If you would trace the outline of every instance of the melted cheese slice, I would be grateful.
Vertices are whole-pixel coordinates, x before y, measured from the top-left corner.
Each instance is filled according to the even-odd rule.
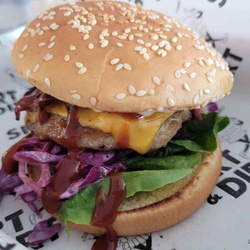
[[[78,108],[77,115],[79,119],[79,123],[83,126],[87,126],[98,129],[106,133],[111,133],[118,145],[122,148],[129,148],[134,150],[142,154],[148,152],[156,134],[161,127],[165,120],[170,117],[173,113],[155,113],[150,116],[139,116],[127,114],[118,113],[100,112],[96,112],[90,109]],[[61,102],[55,102],[46,107],[47,111],[50,113],[56,114],[66,119],[68,114],[66,106]]]

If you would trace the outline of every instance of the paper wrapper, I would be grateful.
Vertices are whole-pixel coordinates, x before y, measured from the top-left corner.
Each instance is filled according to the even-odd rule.
[[[205,204],[191,216],[182,222],[166,230],[156,233],[145,235],[129,237],[123,237],[119,239],[118,250],[136,249],[155,250],[159,249],[170,250],[184,250],[188,249],[197,250],[221,250],[250,249],[250,218],[249,214],[250,202],[250,134],[248,130],[250,123],[249,111],[250,103],[250,87],[249,82],[250,76],[249,63],[250,53],[249,49],[250,35],[249,29],[250,17],[250,6],[247,0],[238,1],[222,0],[202,0],[198,1],[192,0],[160,0],[156,1],[150,0],[138,0],[137,3],[142,3],[147,7],[151,7],[159,11],[175,17],[195,29],[209,42],[228,60],[231,69],[235,75],[235,83],[232,95],[219,102],[220,113],[230,117],[231,123],[227,129],[220,134],[223,151],[223,164],[222,173],[217,185]],[[13,110],[14,102],[23,95],[28,86],[17,74],[11,63],[10,52],[13,42],[17,37],[21,29],[0,36],[0,136],[1,140],[0,151],[2,153],[15,142],[28,133],[22,122],[15,121]],[[4,197],[0,210],[0,229],[20,242],[25,245],[30,231],[39,220],[22,201],[11,195]],[[72,230],[69,239],[64,229],[60,234],[53,237],[46,244],[34,249],[90,249],[96,236],[84,233],[80,233]],[[0,249],[19,249],[8,247],[0,236]],[[51,217],[43,211],[43,219]]]

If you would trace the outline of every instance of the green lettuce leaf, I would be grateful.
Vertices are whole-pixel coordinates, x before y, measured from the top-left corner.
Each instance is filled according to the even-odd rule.
[[[221,117],[216,113],[203,114],[203,121],[193,120],[183,124],[183,129],[188,138],[187,140],[171,140],[166,147],[160,149],[155,152],[146,154],[145,155],[135,154],[125,159],[128,171],[122,173],[126,186],[126,198],[130,197],[140,192],[150,192],[163,186],[177,181],[189,175],[196,166],[200,164],[202,157],[201,153],[215,151],[217,147],[217,143],[216,139],[217,133],[224,129],[229,123],[229,119],[226,117]],[[96,184],[92,184],[84,188],[70,199],[62,202],[62,205],[58,215],[64,222],[71,221],[78,224],[89,224],[94,210],[97,192],[99,187],[103,186],[106,194],[108,193],[110,180],[107,178]]]
[[[167,184],[173,183],[185,177],[191,173],[194,166],[190,168],[181,168],[162,170],[146,170],[142,171],[126,172],[122,173],[126,187],[126,198],[130,197],[134,195],[139,192],[149,192],[159,188]],[[109,187],[110,178],[107,178],[102,181],[96,184],[90,185],[84,188],[70,199],[63,202],[60,210],[58,214],[59,216],[64,222],[71,221],[78,224],[89,224],[94,210],[97,192],[99,187],[103,186],[106,195],[108,193]]]
[[[201,152],[205,153],[215,151],[217,147],[217,142],[216,137],[218,133],[228,126],[230,121],[228,117],[221,117],[216,113],[202,114],[203,120],[193,120],[184,124],[183,128],[188,137],[188,140],[171,140],[171,143],[175,144],[179,146],[183,146],[186,149],[193,152]]]

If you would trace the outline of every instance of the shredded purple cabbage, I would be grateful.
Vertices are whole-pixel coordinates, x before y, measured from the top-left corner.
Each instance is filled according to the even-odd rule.
[[[49,224],[48,220],[44,220],[36,224],[33,230],[28,236],[28,241],[29,245],[35,246],[40,244],[46,241],[55,235],[55,234],[60,232],[61,228],[61,224],[59,223],[52,225]]]
[[[194,116],[197,120],[202,120],[203,118],[202,117],[202,113],[201,109],[196,109],[192,110],[192,112]]]
[[[18,175],[19,174],[6,174],[1,168],[0,173],[0,204],[1,202],[1,201],[6,192],[14,191],[15,188],[23,184],[22,183],[22,182]]]
[[[218,105],[216,103],[212,103],[212,102],[208,104],[207,107],[208,111],[213,112],[217,112],[218,110]]]
[[[79,190],[86,186],[90,184],[98,183],[99,182],[112,173],[116,172],[120,172],[126,170],[126,167],[124,162],[115,163],[111,165],[108,166],[100,165],[104,163],[100,161],[99,165],[93,166],[89,169],[88,165],[82,169],[84,173],[86,168],[88,169],[88,173],[87,174],[85,173],[85,177],[71,184],[69,188],[62,194],[60,195],[60,199],[64,199],[72,197],[74,195],[79,192]]]

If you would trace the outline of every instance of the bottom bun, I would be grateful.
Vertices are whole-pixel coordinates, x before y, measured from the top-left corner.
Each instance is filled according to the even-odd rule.
[[[155,204],[132,210],[126,211],[120,211],[113,226],[118,236],[123,236],[145,234],[161,230],[169,227],[183,220],[190,215],[202,205],[213,190],[220,175],[221,167],[221,161],[222,157],[220,147],[216,151],[205,155],[204,159],[192,180],[184,187],[172,196]],[[77,230],[95,234],[103,234],[107,231],[105,229],[89,225],[81,225],[69,222],[70,227]]]

